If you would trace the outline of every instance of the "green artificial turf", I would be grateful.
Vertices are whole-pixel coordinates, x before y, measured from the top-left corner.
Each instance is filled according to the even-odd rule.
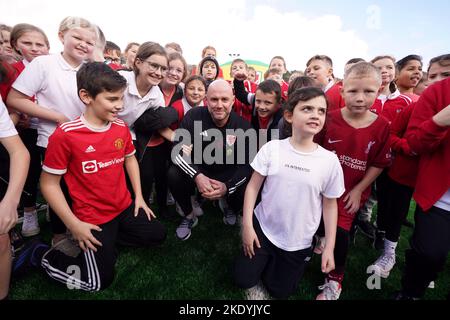
[[[186,241],[179,241],[175,236],[175,230],[180,219],[172,207],[173,219],[160,220],[168,227],[168,236],[166,242],[159,248],[141,249],[119,248],[120,252],[116,267],[116,276],[112,286],[101,292],[89,293],[78,290],[69,290],[64,286],[49,279],[42,273],[36,271],[20,279],[13,279],[10,294],[11,300],[48,300],[82,299],[107,300],[115,299],[126,300],[207,300],[211,299],[226,300],[239,300],[244,299],[243,291],[234,286],[231,277],[231,268],[234,258],[240,249],[239,226],[232,227],[224,225],[220,211],[208,203],[204,209],[205,213],[200,219],[198,226],[194,228],[191,237]],[[355,244],[350,247],[341,300],[370,300],[389,299],[394,292],[400,288],[401,273],[404,268],[404,254],[412,230],[403,226],[400,242],[397,251],[397,263],[389,278],[381,280],[381,289],[370,290],[365,286],[369,276],[366,272],[367,267],[376,260],[378,254],[366,237],[357,232]],[[305,274],[296,293],[289,299],[298,300],[314,300],[319,291],[317,287],[323,283],[323,276],[320,270],[320,256],[315,255]],[[448,259],[446,269],[436,281],[436,288],[427,290],[426,299],[445,300],[450,280],[449,267],[450,259]],[[49,224],[41,217],[41,237],[46,241],[50,239]],[[411,207],[408,219],[413,222],[414,205]]]

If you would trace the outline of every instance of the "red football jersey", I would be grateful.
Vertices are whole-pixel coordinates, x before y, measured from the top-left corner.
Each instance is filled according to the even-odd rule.
[[[233,106],[233,110],[240,116],[249,122],[251,122],[253,109],[251,104],[245,104],[240,101],[236,98]],[[244,86],[246,89],[248,93],[255,93],[257,89],[258,85],[255,83],[248,80],[244,80]],[[229,81],[230,84],[233,85],[233,81]]]
[[[376,99],[373,106],[371,107],[371,111],[386,118],[390,122],[394,121],[398,114],[402,112],[405,108],[409,106],[412,102],[411,98],[410,98],[405,95],[403,95],[398,92],[393,94],[385,100],[380,99]]]
[[[327,123],[322,142],[323,147],[335,153],[339,159],[343,169],[346,190],[343,196],[338,199],[338,210],[339,214],[338,225],[344,229],[349,230],[354,216],[350,214],[344,209],[345,205],[343,199],[364,177],[368,168],[371,167],[384,168],[389,166],[391,161],[389,142],[389,124],[384,118],[379,117],[369,126],[365,128],[354,128],[345,121],[342,115],[341,109],[330,112],[327,118]],[[370,193],[370,186],[363,193],[361,197],[361,206],[365,203]]]
[[[122,120],[116,120],[103,129],[90,128],[85,119],[81,117],[75,120],[60,125],[50,137],[42,170],[52,174],[63,175],[73,201],[72,208],[73,213],[82,221],[98,225],[106,223],[114,218],[126,209],[132,202],[131,197],[126,185],[124,166],[125,157],[132,156],[135,152],[129,129]]]
[[[343,83],[340,82],[336,83],[329,89],[325,92],[327,98],[328,104],[328,112],[334,111],[335,110],[340,109],[345,106],[345,103],[343,98],[342,97],[341,92],[342,84]]]

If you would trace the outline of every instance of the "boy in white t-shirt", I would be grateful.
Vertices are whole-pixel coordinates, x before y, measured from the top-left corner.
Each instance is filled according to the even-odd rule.
[[[264,286],[273,297],[283,299],[294,293],[312,254],[313,237],[319,225],[323,212],[326,234],[326,244],[322,259],[322,271],[326,273],[334,269],[334,259],[333,254],[337,224],[337,200],[344,192],[344,181],[341,167],[337,156],[313,142],[313,137],[323,128],[327,109],[327,101],[322,89],[310,87],[299,89],[289,96],[284,116],[287,122],[292,125],[292,137],[284,140],[273,140],[263,146],[251,165],[255,170],[246,190],[243,212],[244,212],[242,233],[243,245],[243,253],[236,260],[234,278],[238,286],[247,289],[247,298],[251,299],[262,296],[256,296],[262,289],[258,283],[261,279]],[[254,208],[260,188],[264,184],[260,203]]]

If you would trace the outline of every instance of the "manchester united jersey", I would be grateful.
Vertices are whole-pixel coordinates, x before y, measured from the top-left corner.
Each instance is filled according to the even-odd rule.
[[[43,170],[52,174],[63,175],[73,201],[72,212],[82,221],[98,225],[103,224],[113,219],[128,207],[131,203],[131,197],[126,185],[124,166],[125,158],[133,155],[135,151],[129,129],[122,120],[117,120],[102,128],[92,128],[82,116],[78,119],[60,125],[50,137],[44,161]]]

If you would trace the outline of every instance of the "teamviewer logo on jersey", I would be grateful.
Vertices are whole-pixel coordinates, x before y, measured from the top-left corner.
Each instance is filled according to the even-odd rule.
[[[92,160],[90,161],[86,161],[82,162],[82,167],[83,173],[89,174],[94,173],[96,173],[98,170],[98,168],[96,160]]]

